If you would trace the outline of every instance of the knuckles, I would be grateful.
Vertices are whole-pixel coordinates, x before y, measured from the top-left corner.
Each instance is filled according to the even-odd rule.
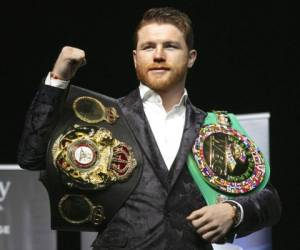
[[[64,46],[61,51],[61,53],[62,57],[66,59],[79,60],[83,60],[85,57],[85,52],[82,50],[78,48],[68,46]]]

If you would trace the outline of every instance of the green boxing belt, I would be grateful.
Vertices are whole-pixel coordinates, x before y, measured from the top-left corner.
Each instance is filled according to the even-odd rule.
[[[189,171],[208,205],[221,202],[227,199],[233,199],[240,195],[246,195],[263,189],[266,185],[270,176],[270,167],[268,162],[263,156],[261,152],[242,127],[234,115],[225,111],[215,111],[208,114],[196,140],[191,153],[188,156],[187,163]]]

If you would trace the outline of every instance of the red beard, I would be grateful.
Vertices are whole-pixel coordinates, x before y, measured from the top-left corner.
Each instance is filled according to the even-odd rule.
[[[173,87],[183,83],[185,79],[187,71],[187,67],[175,67],[171,68],[168,64],[163,64],[165,63],[160,64],[156,63],[157,64],[143,65],[136,65],[136,71],[137,77],[142,83],[146,85],[153,90],[157,92],[164,91],[166,91]],[[163,71],[159,73],[158,73],[154,70],[156,69],[160,69]]]

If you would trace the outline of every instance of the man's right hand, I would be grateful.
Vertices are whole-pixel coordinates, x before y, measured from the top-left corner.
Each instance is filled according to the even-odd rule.
[[[86,64],[85,53],[83,50],[77,48],[66,46],[61,51],[56,61],[52,71],[52,76],[61,80],[70,80],[76,73],[79,68],[80,67]]]

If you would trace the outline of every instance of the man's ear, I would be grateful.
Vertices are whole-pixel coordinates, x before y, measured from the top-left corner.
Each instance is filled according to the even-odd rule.
[[[191,68],[194,64],[195,61],[197,57],[197,51],[193,49],[194,50],[190,50],[189,52],[188,67],[189,68]]]
[[[136,50],[133,50],[132,52],[134,64],[134,65],[136,69]]]

